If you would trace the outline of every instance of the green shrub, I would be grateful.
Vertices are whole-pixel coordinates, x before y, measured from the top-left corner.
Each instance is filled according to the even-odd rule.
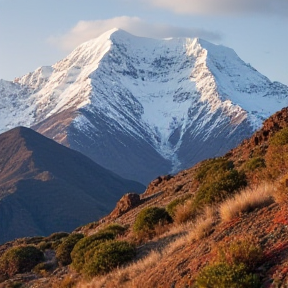
[[[264,168],[266,167],[265,160],[264,158],[260,157],[256,157],[249,159],[245,164],[244,168],[246,171],[250,171],[252,172],[259,168]]]
[[[56,250],[59,245],[61,244],[64,239],[65,238],[69,236],[69,233],[63,232],[58,232],[51,234],[51,235],[41,239],[43,240],[36,246],[42,251],[44,251],[48,249],[52,249]]]
[[[75,245],[71,253],[72,265],[77,272],[81,272],[82,269],[84,265],[93,254],[97,246],[105,241],[109,240],[113,240],[116,236],[111,232],[110,232],[101,231],[93,235],[80,239]]]
[[[172,218],[164,208],[154,207],[148,207],[140,211],[136,218],[133,229],[137,234],[137,232],[153,230],[154,229],[156,225],[160,224],[161,225],[172,222]]]
[[[72,261],[70,253],[71,253],[75,245],[78,241],[84,237],[82,234],[72,234],[67,237],[64,240],[57,248],[56,253],[56,257],[59,263],[64,266],[71,264]]]
[[[123,226],[116,223],[112,223],[108,225],[107,226],[100,230],[99,231],[98,233],[104,233],[109,232],[107,233],[111,232],[116,238],[119,235],[123,235],[127,229]]]
[[[175,214],[176,210],[179,205],[184,204],[184,202],[190,198],[191,198],[191,195],[187,195],[173,200],[166,206],[166,210],[171,217],[173,218]]]
[[[33,271],[39,274],[44,275],[47,273],[45,272],[50,272],[54,270],[56,267],[55,263],[51,262],[42,262],[38,264],[33,268]]]
[[[42,252],[34,246],[19,246],[17,247],[13,247],[8,250],[1,256],[0,261],[0,274],[2,274],[10,277],[18,273],[28,272],[40,262],[44,260],[44,256]]]
[[[229,161],[225,158],[219,157],[221,158],[215,158],[206,160],[202,162],[200,167],[197,170],[195,176],[196,179],[201,182],[208,179],[208,178],[212,178],[213,179],[219,172],[232,170],[234,167],[233,161]]]
[[[285,127],[273,135],[270,140],[270,144],[277,146],[282,146],[288,144],[288,127]]]
[[[42,236],[36,236],[34,237],[26,237],[21,239],[17,239],[21,241],[19,241],[19,245],[36,245],[43,241],[44,237]]]
[[[55,233],[54,233],[49,236],[45,237],[45,239],[48,243],[48,241],[52,242],[55,241],[60,240],[65,237],[68,237],[69,235],[69,233],[65,232],[57,232]]]
[[[195,209],[201,208],[203,205],[217,203],[222,201],[233,194],[236,191],[243,188],[247,185],[246,176],[243,171],[238,172],[236,169],[231,169],[227,171],[218,171],[214,176],[214,178],[208,180],[201,185],[198,190],[195,198],[193,202],[193,205]]]
[[[217,263],[210,265],[206,266],[199,274],[196,279],[196,287],[203,288],[210,288],[214,287],[221,288],[256,288],[261,286],[260,281],[257,275],[247,272],[247,267],[243,263],[236,265],[230,265],[226,263]]]
[[[193,214],[202,207],[207,204],[211,204],[216,203],[222,201],[230,195],[236,191],[246,186],[247,185],[246,176],[243,171],[238,172],[234,167],[233,162],[228,160],[224,158],[217,158],[213,159],[210,159],[203,162],[196,172],[195,177],[199,182],[199,187],[194,200],[191,207]]]
[[[263,251],[259,244],[255,243],[252,238],[246,238],[248,239],[235,240],[227,244],[218,246],[218,258],[221,262],[225,262],[232,265],[237,265],[242,263],[246,266],[249,271],[253,271],[257,266],[262,261],[264,256]]]
[[[92,277],[100,274],[104,274],[125,263],[132,260],[136,254],[134,246],[129,243],[125,241],[107,241],[98,245],[94,252],[94,254],[84,266],[83,271],[86,276]]]
[[[273,135],[270,140],[270,144],[268,148],[267,152],[265,156],[266,163],[268,174],[269,177],[275,180],[282,174],[286,173],[288,168],[288,127],[284,128]]]

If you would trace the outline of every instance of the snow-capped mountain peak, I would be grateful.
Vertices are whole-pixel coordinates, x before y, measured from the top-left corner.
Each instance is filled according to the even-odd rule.
[[[39,131],[82,152],[101,164],[125,177],[146,182],[151,176],[187,167],[204,158],[223,153],[261,126],[262,121],[273,113],[285,106],[288,92],[287,86],[270,80],[242,61],[232,49],[219,45],[215,45],[199,38],[183,38],[153,39],[134,36],[120,29],[115,28],[94,39],[83,43],[62,60],[50,67],[42,67],[12,82],[0,81],[1,97],[5,107],[0,110],[1,132],[19,125],[33,127]],[[155,168],[149,168],[152,172],[142,171],[131,163],[132,159],[143,166],[148,160]],[[213,140],[213,147],[208,148]]]

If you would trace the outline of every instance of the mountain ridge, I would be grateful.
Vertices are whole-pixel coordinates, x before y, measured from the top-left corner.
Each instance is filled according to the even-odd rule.
[[[57,143],[30,129],[22,127],[18,127],[0,135],[0,223],[0,242],[7,241],[17,237],[40,235],[46,235],[56,231],[70,231],[82,224],[103,216],[108,213],[123,194],[135,190],[143,191],[145,187],[138,183],[124,179],[100,166],[85,156]]]
[[[43,67],[11,83],[2,84],[1,96],[6,102],[7,109],[0,110],[0,117],[3,121],[2,127],[12,127],[22,121],[37,131],[87,155],[97,163],[128,179],[134,179],[146,184],[160,174],[173,173],[190,166],[208,157],[220,156],[252,134],[268,116],[285,106],[288,89],[285,85],[270,80],[242,61],[232,49],[210,43],[202,39],[176,38],[160,40],[134,36],[122,30],[112,29],[99,37],[84,43],[78,47],[62,60],[50,67]],[[10,110],[18,117],[16,123],[10,115]]]

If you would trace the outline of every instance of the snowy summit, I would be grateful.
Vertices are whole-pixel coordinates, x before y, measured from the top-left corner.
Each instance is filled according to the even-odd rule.
[[[222,154],[238,144],[261,126],[263,120],[287,105],[288,87],[278,82],[272,82],[249,65],[242,61],[232,49],[210,43],[201,39],[179,38],[171,38],[162,40],[137,37],[118,29],[113,29],[98,37],[82,44],[65,58],[52,66],[39,68],[35,71],[11,82],[0,80],[0,133],[20,125],[30,127],[55,140],[87,155],[101,165],[124,177],[146,183],[163,173],[172,173],[191,166],[202,159]]]

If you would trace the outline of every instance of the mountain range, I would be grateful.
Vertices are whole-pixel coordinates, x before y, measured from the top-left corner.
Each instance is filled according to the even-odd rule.
[[[51,66],[41,67],[30,73],[11,82],[0,80],[0,133],[18,126],[27,126],[52,139],[84,154],[100,165],[125,178],[134,180],[147,184],[160,175],[176,172],[189,167],[201,160],[223,154],[251,135],[267,117],[287,105],[288,87],[278,82],[272,82],[248,64],[242,61],[232,49],[196,38],[153,39],[137,37],[118,29],[112,29],[99,37],[82,44],[63,59]]]

